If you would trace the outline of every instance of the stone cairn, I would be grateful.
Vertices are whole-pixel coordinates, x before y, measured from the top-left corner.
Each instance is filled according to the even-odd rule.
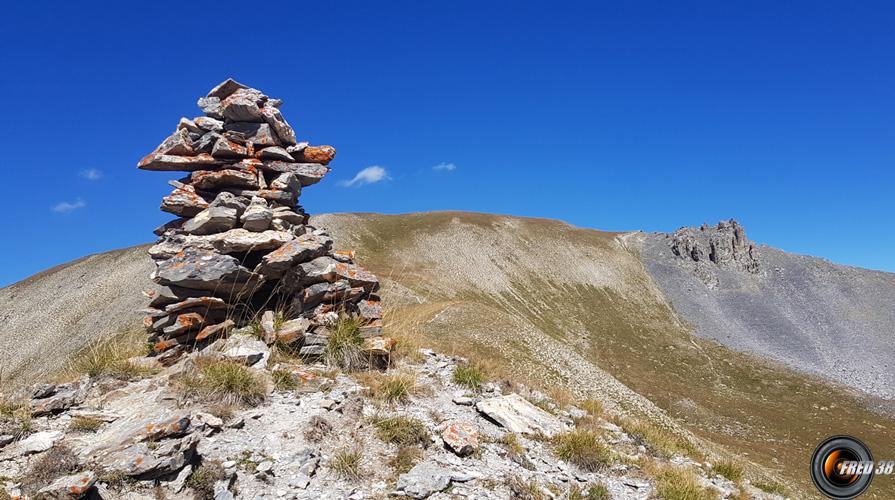
[[[353,251],[334,251],[332,239],[322,230],[308,225],[309,217],[297,202],[303,188],[319,182],[327,173],[336,150],[330,146],[312,146],[299,141],[279,110],[282,102],[228,78],[197,101],[205,116],[181,119],[174,133],[137,165],[142,170],[190,172],[186,178],[169,182],[175,190],[163,199],[160,209],[179,217],[155,230],[160,240],[148,251],[157,266],[151,277],[158,286],[144,293],[151,299],[143,321],[159,361],[166,365],[193,347],[202,348],[237,329],[254,332],[266,343],[289,346],[308,358],[323,357],[333,326],[347,318],[360,325],[363,351],[372,362],[387,361],[395,342],[381,336],[381,308],[376,277],[355,263]]]

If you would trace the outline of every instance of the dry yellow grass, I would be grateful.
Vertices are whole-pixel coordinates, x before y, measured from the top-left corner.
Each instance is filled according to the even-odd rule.
[[[266,399],[268,390],[266,380],[243,364],[200,357],[195,359],[196,369],[174,380],[175,386],[186,395],[218,404],[254,405]]]
[[[91,377],[107,375],[123,379],[130,379],[153,374],[154,372],[141,367],[129,361],[130,358],[147,355],[149,351],[145,333],[138,330],[133,330],[90,344],[75,355],[68,367],[61,375],[61,379],[70,380],[85,374]]]
[[[603,443],[598,432],[590,429],[576,429],[569,432],[553,437],[556,455],[566,461],[572,463],[589,472],[594,472],[611,463],[612,459],[612,454],[608,447]]]
[[[652,470],[656,484],[656,491],[660,497],[666,500],[716,500],[718,495],[702,486],[696,474],[690,470],[675,466],[666,466],[664,467],[656,468]]]
[[[340,477],[346,480],[357,480],[364,476],[363,465],[363,453],[362,448],[355,446],[349,446],[338,450],[334,453],[327,466]]]
[[[394,417],[378,418],[374,419],[373,423],[376,429],[377,436],[384,442],[401,446],[411,446],[416,445],[424,447],[428,446],[430,439],[429,433],[424,423],[417,419],[405,416],[392,416]]]
[[[400,372],[384,373],[376,371],[369,371],[354,374],[358,381],[367,388],[369,394],[375,398],[390,403],[396,403],[408,401],[411,395],[415,394],[419,389],[416,383],[416,375],[411,372]]]

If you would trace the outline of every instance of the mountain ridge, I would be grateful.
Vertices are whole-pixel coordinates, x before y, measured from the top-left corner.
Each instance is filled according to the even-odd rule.
[[[549,219],[512,217],[454,211],[397,215],[361,214],[330,214],[313,217],[312,224],[330,230],[338,249],[356,249],[358,261],[380,277],[387,305],[386,329],[445,352],[491,360],[510,379],[529,380],[608,401],[607,409],[639,414],[684,427],[706,441],[749,456],[758,464],[779,472],[793,482],[805,484],[803,457],[824,436],[841,431],[850,422],[878,422],[860,436],[882,453],[895,453],[895,420],[868,410],[866,401],[845,386],[799,372],[753,354],[742,353],[692,333],[689,319],[679,314],[677,302],[650,273],[641,248],[671,254],[670,247],[660,237],[640,232],[600,232]],[[130,327],[125,320],[118,325],[102,321],[108,317],[132,318],[136,325],[143,298],[139,292],[152,268],[143,246],[87,257],[22,286],[0,289],[1,312],[12,317],[28,316],[31,335],[47,337],[44,344],[27,341],[25,357],[17,333],[27,327],[7,322],[0,330],[0,362],[17,364],[30,359],[29,378],[48,374],[80,346]],[[50,308],[51,303],[71,304],[89,298],[94,309],[102,307],[105,315],[66,315],[66,311]],[[672,260],[674,273],[691,278],[685,265]],[[35,309],[30,302],[42,298],[49,304]],[[20,295],[16,300],[9,297],[12,288]],[[43,364],[43,374],[32,371]]]

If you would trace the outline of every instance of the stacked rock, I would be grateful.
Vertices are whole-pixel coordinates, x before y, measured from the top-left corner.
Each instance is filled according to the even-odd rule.
[[[359,325],[365,351],[372,356],[387,356],[395,342],[381,336],[381,308],[377,277],[355,264],[353,252],[333,250],[331,237],[308,224],[309,217],[297,202],[303,188],[321,181],[336,153],[332,146],[312,146],[298,140],[279,110],[282,102],[228,78],[197,102],[205,116],[181,119],[174,133],[137,165],[143,170],[191,172],[186,178],[169,182],[175,190],[161,201],[161,209],[179,217],[155,230],[160,240],[148,251],[157,266],[151,277],[159,285],[145,294],[151,299],[144,322],[158,355],[171,360],[192,346],[203,346],[235,329],[253,325],[265,342],[291,345],[305,356],[321,356],[325,351],[331,326],[347,317]]]

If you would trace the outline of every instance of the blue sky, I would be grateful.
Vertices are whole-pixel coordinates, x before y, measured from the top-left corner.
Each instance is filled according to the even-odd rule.
[[[300,138],[339,149],[329,177],[303,194],[302,203],[312,213],[339,211],[402,212],[454,209],[556,218],[594,229],[663,231],[733,217],[741,221],[752,239],[785,249],[864,267],[894,271],[895,159],[895,6],[890,2],[394,2],[116,2],[111,4],[15,2],[6,6],[0,23],[1,167],[5,194],[1,286],[83,255],[152,241],[151,229],[170,218],[157,208],[171,174],[138,171],[134,164],[170,133],[181,116],[198,116],[195,100],[228,75],[285,101],[282,110]]]

